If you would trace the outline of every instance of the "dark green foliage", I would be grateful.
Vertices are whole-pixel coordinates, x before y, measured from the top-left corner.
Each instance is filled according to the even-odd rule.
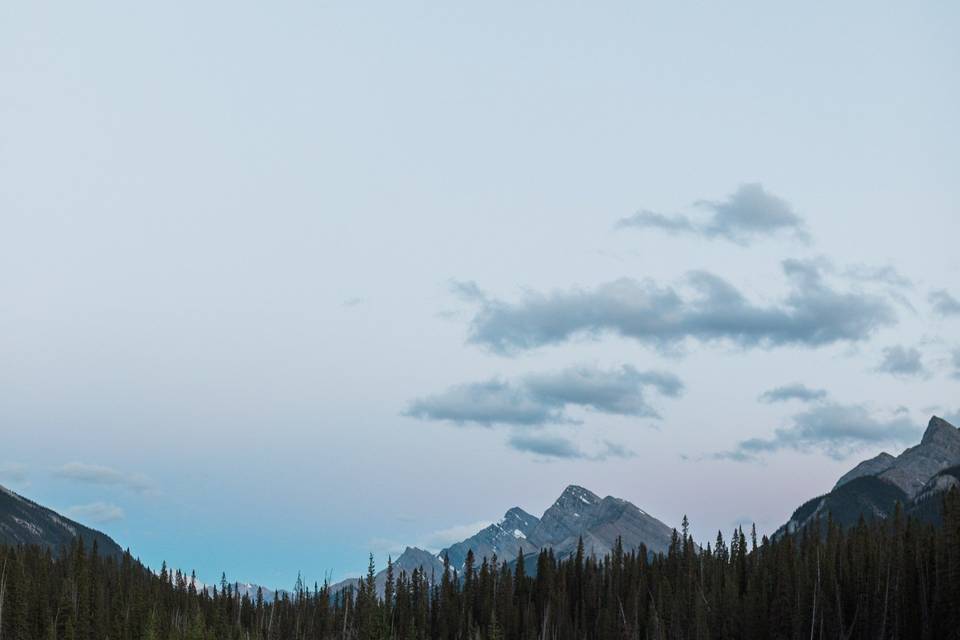
[[[703,549],[694,543],[685,520],[665,555],[650,555],[644,547],[629,551],[618,544],[606,558],[591,558],[581,543],[573,556],[559,561],[550,550],[510,560],[468,557],[463,567],[451,567],[441,576],[390,571],[381,595],[377,591],[373,561],[357,588],[334,594],[325,586],[309,588],[299,577],[292,591],[279,593],[275,602],[236,593],[224,575],[216,589],[198,592],[189,577],[163,567],[156,575],[129,556],[104,556],[80,540],[57,556],[40,546],[0,546],[0,640],[220,640],[393,639],[402,640],[545,639],[568,640],[630,638],[709,640],[725,638],[959,639],[960,631],[960,492],[955,490],[941,496],[941,526],[917,521],[895,506],[891,517],[844,526],[830,520],[771,541],[736,528],[727,542],[721,534]]]

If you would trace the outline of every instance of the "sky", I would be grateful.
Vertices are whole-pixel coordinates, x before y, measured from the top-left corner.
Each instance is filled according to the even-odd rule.
[[[310,581],[359,574],[372,551],[380,564],[409,544],[435,549],[465,537],[516,505],[539,515],[570,483],[629,500],[674,527],[685,513],[703,541],[748,521],[769,534],[803,501],[825,492],[860,459],[914,445],[932,414],[960,418],[960,118],[960,10],[955,3],[605,3],[343,3],[291,2],[41,3],[12,1],[0,8],[0,484],[106,532],[148,564],[289,589],[300,571]]]

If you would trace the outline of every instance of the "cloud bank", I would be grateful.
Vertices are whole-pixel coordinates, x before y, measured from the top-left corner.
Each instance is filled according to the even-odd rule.
[[[86,522],[101,524],[122,520],[125,516],[124,510],[120,507],[112,504],[101,502],[97,502],[89,504],[72,506],[66,510],[67,515],[76,520]]]
[[[796,400],[803,402],[812,402],[822,400],[827,397],[827,391],[822,389],[812,389],[800,383],[793,383],[768,390],[760,395],[759,400],[765,403],[775,403]]]
[[[628,458],[636,456],[633,452],[621,445],[608,441],[604,441],[602,449],[595,453],[588,453],[584,451],[570,439],[564,437],[547,434],[514,434],[508,441],[509,446],[518,451],[531,453],[545,458],[580,459],[601,461],[611,458]]]
[[[530,374],[514,381],[496,379],[454,386],[443,392],[414,400],[404,414],[419,419],[445,421],[460,424],[534,426],[552,423],[574,423],[566,412],[567,407],[575,406],[609,414],[653,418],[660,416],[646,399],[646,390],[650,388],[665,396],[676,397],[683,391],[683,383],[671,373],[655,371],[640,371],[628,365],[617,368],[608,370],[590,366],[578,366],[552,373]]]
[[[876,368],[877,372],[885,373],[900,377],[925,377],[927,372],[922,360],[922,356],[919,350],[913,347],[908,348],[900,345],[884,348],[882,361]]]
[[[942,317],[948,317],[960,315],[960,302],[945,290],[936,290],[929,293],[928,300],[936,314]]]
[[[866,447],[884,443],[908,443],[917,441],[922,431],[900,411],[889,417],[876,417],[863,405],[846,405],[830,402],[810,408],[795,415],[787,426],[776,429],[771,438],[753,438],[741,441],[734,450],[715,454],[716,458],[740,461],[754,461],[767,454],[782,450],[811,451],[820,451],[833,458],[842,459]]]
[[[141,474],[122,472],[108,467],[77,462],[72,462],[64,465],[55,471],[56,476],[82,483],[121,487],[139,493],[153,492],[156,488],[150,479]]]
[[[721,201],[703,200],[695,202],[694,206],[707,214],[702,220],[682,215],[668,215],[644,210],[616,222],[616,228],[654,229],[673,234],[688,234],[711,238],[721,238],[744,246],[758,238],[784,233],[805,242],[809,240],[804,221],[785,200],[766,191],[760,183],[743,184],[726,199]]]
[[[781,266],[791,285],[790,293],[777,305],[756,305],[728,281],[704,271],[690,272],[680,286],[661,286],[649,280],[621,279],[592,288],[557,291],[548,294],[529,292],[518,303],[494,299],[478,289],[471,298],[479,307],[471,323],[469,341],[503,355],[565,342],[577,336],[597,337],[605,333],[628,337],[661,350],[670,350],[689,338],[703,342],[725,341],[743,348],[789,346],[819,347],[840,342],[854,342],[866,339],[879,328],[896,324],[896,313],[885,299],[865,293],[838,291],[827,285],[816,263],[786,259]]]

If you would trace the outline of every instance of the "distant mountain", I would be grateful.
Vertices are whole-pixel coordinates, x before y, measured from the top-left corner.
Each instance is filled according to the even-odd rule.
[[[831,492],[809,501],[797,509],[775,535],[795,531],[813,522],[818,515],[824,523],[829,513],[838,524],[852,527],[862,515],[865,519],[886,518],[892,515],[898,502],[902,504],[906,512],[926,520],[939,519],[939,496],[960,481],[960,430],[941,418],[933,415],[919,444],[906,450],[896,457],[884,452],[873,458],[860,463],[839,479]]]
[[[458,568],[463,566],[468,551],[472,550],[478,562],[484,557],[491,558],[494,554],[500,559],[510,560],[515,559],[521,550],[526,554],[539,552],[540,547],[532,541],[532,535],[540,520],[517,506],[508,511],[500,521],[490,525],[474,535],[441,551],[439,557],[448,557],[451,565]]]
[[[529,537],[531,542],[541,548],[552,548],[555,554],[561,557],[575,552],[579,540],[582,536],[586,553],[601,557],[612,550],[617,539],[621,538],[625,549],[634,549],[643,544],[653,553],[667,552],[673,530],[663,523],[627,501],[609,496],[602,499],[585,488],[571,484],[545,512]]]
[[[39,545],[56,551],[67,545],[72,545],[77,537],[81,538],[88,548],[97,543],[99,554],[107,556],[123,556],[123,549],[107,535],[78,523],[0,486],[0,544],[15,545]]]
[[[934,475],[924,486],[922,490],[915,496],[908,508],[908,514],[924,521],[942,524],[942,498],[944,494],[952,489],[960,489],[960,464],[943,470]]]
[[[580,486],[570,485],[539,519],[518,507],[509,509],[502,519],[486,527],[474,535],[435,554],[410,546],[393,562],[395,576],[404,570],[409,574],[417,567],[437,579],[443,574],[443,557],[448,559],[451,570],[462,571],[468,551],[472,550],[477,564],[496,555],[499,561],[514,562],[521,551],[529,560],[545,548],[550,548],[560,558],[573,554],[582,537],[586,554],[601,557],[611,551],[619,537],[625,549],[632,550],[644,545],[652,553],[667,552],[674,530],[627,501],[609,496],[602,498]],[[335,584],[331,588],[334,593],[358,583],[355,577]],[[376,575],[377,587],[382,593],[387,571],[382,570]]]
[[[394,575],[399,576],[401,572],[405,572],[409,577],[415,569],[426,573],[428,582],[432,583],[439,580],[443,572],[443,563],[439,555],[423,549],[408,546],[393,562]],[[361,578],[349,578],[330,585],[330,592],[335,594],[349,587],[356,588]],[[386,583],[386,569],[382,569],[375,577],[378,593],[382,594]]]

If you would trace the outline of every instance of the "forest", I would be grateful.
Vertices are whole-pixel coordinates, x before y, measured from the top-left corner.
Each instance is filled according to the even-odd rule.
[[[332,594],[329,585],[307,585],[300,579],[292,589],[279,592],[275,602],[239,594],[224,576],[217,587],[197,589],[195,579],[178,571],[151,571],[127,553],[120,557],[105,556],[79,542],[56,553],[37,547],[0,547],[0,640],[216,640],[384,639],[411,640],[643,638],[699,640],[729,638],[951,639],[960,637],[960,491],[952,490],[943,497],[943,518],[937,526],[905,517],[899,509],[892,518],[855,524],[845,529],[828,519],[791,535],[768,539],[739,528],[703,546],[693,541],[685,521],[665,555],[618,548],[603,558],[590,557],[582,547],[568,558],[557,559],[546,549],[535,558],[468,558],[464,566],[433,575],[389,571],[382,594],[376,590],[372,555],[367,576],[354,588]]]

